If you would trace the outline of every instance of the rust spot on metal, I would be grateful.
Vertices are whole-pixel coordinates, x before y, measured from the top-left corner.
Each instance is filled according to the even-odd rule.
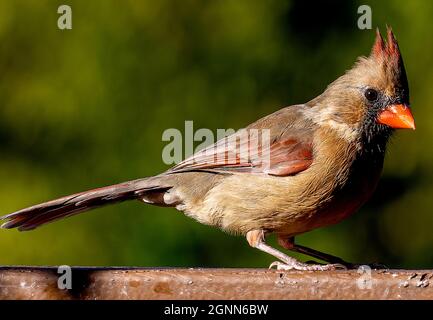
[[[140,282],[135,280],[131,280],[133,281],[129,281],[129,286],[133,287],[135,288],[140,286]]]
[[[171,294],[172,292],[168,283],[164,282],[159,282],[157,283],[156,283],[153,289],[154,292],[156,293]]]

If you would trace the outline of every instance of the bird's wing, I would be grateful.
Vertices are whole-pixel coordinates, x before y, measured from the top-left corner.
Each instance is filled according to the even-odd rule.
[[[187,171],[212,171],[230,173],[258,173],[279,176],[294,175],[308,168],[313,160],[313,148],[312,143],[314,130],[311,123],[302,118],[302,114],[298,111],[304,106],[292,106],[280,110],[255,122],[246,128],[239,131],[218,141],[214,144],[199,151],[167,171],[167,173],[175,173]]]

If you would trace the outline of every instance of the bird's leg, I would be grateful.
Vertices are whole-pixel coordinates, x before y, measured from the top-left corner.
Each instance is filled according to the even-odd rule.
[[[303,246],[294,243],[294,237],[288,237],[278,236],[278,243],[286,249],[316,258],[332,264],[339,264],[343,265],[347,267],[353,267],[353,264],[345,261],[338,257],[325,253]]]
[[[280,261],[273,262],[270,267],[276,266],[278,270],[315,270],[320,271],[340,269],[344,269],[345,267],[339,264],[317,265],[303,263],[299,261],[292,257],[290,257],[276,249],[270,246],[265,243],[265,234],[263,230],[253,230],[248,232],[246,236],[247,240],[251,247],[256,248],[273,256],[279,259]]]

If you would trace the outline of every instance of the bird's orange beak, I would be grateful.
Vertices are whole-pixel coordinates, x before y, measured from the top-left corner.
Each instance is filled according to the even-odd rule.
[[[392,128],[399,129],[411,129],[415,130],[415,124],[413,116],[408,105],[402,104],[392,104],[388,106],[383,110],[381,110],[377,119],[377,122],[388,126]]]

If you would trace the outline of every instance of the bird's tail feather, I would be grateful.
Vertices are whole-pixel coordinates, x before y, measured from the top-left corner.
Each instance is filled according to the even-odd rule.
[[[82,212],[98,207],[119,202],[140,198],[142,194],[155,188],[150,187],[145,178],[87,191],[71,195],[47,202],[23,209],[19,211],[0,217],[0,220],[8,220],[0,227],[5,228],[17,228],[21,231],[31,230],[41,225]]]

